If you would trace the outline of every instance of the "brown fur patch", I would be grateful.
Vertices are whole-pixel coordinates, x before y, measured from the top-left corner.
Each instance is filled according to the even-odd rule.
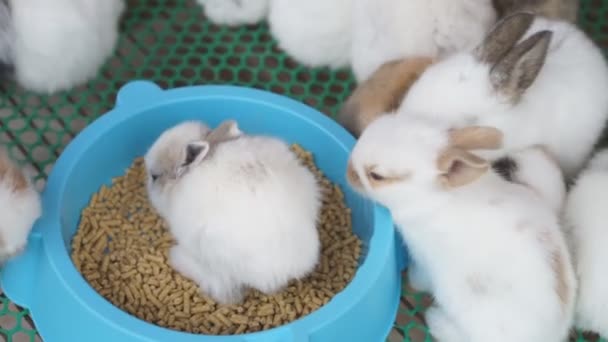
[[[572,298],[569,297],[570,287],[567,274],[568,270],[567,260],[562,251],[556,244],[551,233],[550,229],[547,228],[538,233],[537,239],[542,245],[550,251],[549,258],[550,258],[549,262],[555,277],[555,281],[554,290],[558,297],[563,310],[565,311]]]
[[[358,137],[369,124],[384,113],[396,110],[410,87],[417,81],[420,76],[435,60],[427,57],[414,57],[387,62],[379,67],[368,79],[359,85],[345,102],[338,115],[338,121],[354,136]]]
[[[551,256],[552,260],[552,268],[556,278],[555,290],[560,300],[563,309],[565,309],[570,301],[569,294],[569,287],[568,280],[566,275],[567,269],[566,261],[562,254],[560,250],[557,249],[552,252]]]
[[[502,146],[503,134],[498,128],[482,126],[471,126],[457,129],[450,129],[449,134],[450,144],[455,147],[467,150],[476,149],[497,149]]]
[[[21,170],[9,159],[5,152],[0,152],[0,181],[8,183],[13,191],[22,191],[28,187],[28,182],[25,176]]]

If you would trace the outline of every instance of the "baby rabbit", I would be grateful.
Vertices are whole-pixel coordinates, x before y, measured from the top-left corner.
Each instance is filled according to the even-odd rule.
[[[320,257],[320,242],[316,226],[321,204],[320,188],[313,175],[297,158],[283,141],[271,137],[243,135],[234,121],[227,121],[210,133],[205,125],[194,122],[181,123],[163,132],[145,156],[145,163],[149,177],[148,190],[151,202],[168,223],[177,244],[170,250],[170,263],[175,270],[197,283],[203,291],[222,305],[242,301],[247,286],[268,294],[279,291],[292,280],[304,277],[314,269]]]
[[[494,23],[496,19],[495,11],[490,0],[354,0],[353,7],[351,65],[357,82],[361,82],[369,78],[383,63],[405,57],[421,56],[436,57],[442,54],[471,48],[480,41]]]
[[[338,115],[338,122],[346,128],[353,136],[358,137],[362,132],[373,120],[387,112],[396,110],[410,87],[434,60],[427,57],[412,57],[391,61],[383,64],[366,80],[359,84],[343,105]]]
[[[554,210],[526,187],[506,181],[493,171],[488,162],[470,151],[479,149],[498,148],[503,136],[497,129],[482,126],[450,129],[443,122],[413,115],[406,116],[384,116],[377,119],[365,130],[352,151],[347,170],[348,181],[355,189],[388,208],[416,263],[426,274],[436,304],[427,311],[426,318],[432,335],[439,341],[498,342],[566,341],[572,321],[576,284],[569,254]]]
[[[503,17],[518,12],[532,12],[538,15],[542,15],[551,19],[560,19],[575,23],[576,23],[578,16],[579,0],[493,0],[493,4],[499,17]]]
[[[23,171],[9,159],[6,151],[0,149],[0,207],[2,208],[0,212],[0,264],[17,255],[25,248],[28,236],[35,222],[40,216],[42,212],[39,193],[35,190],[33,185]]]
[[[268,13],[269,1],[271,0],[196,0],[204,9],[206,17],[215,24],[219,24],[233,26],[248,24],[254,24],[264,19]]]
[[[12,25],[11,50],[11,63],[14,63],[14,75],[18,83],[25,88],[36,92],[49,93],[65,90],[88,81],[96,75],[101,67],[113,52],[118,38],[118,25],[119,19],[125,8],[124,0],[7,0],[10,5]]]
[[[579,176],[567,197],[565,212],[566,226],[579,283],[575,320],[575,325],[582,330],[596,331],[604,338],[608,338],[608,274],[606,270],[606,263],[608,259],[608,250],[606,246],[608,242],[608,150],[602,150],[595,155],[588,166]]]
[[[560,168],[554,156],[543,146],[537,145],[510,152],[505,156],[492,162],[492,166],[495,171],[506,180],[523,185],[532,190],[554,209],[555,213],[561,214],[566,196],[566,185]]]
[[[506,150],[521,148],[538,144],[543,145],[555,156],[566,177],[571,178],[578,172],[590,154],[604,127],[608,114],[608,67],[599,48],[577,27],[567,22],[550,20],[527,13],[518,13],[509,16],[500,21],[477,48],[471,51],[457,53],[430,66],[410,89],[398,110],[405,113],[412,112],[440,118],[454,126],[485,125],[496,127],[504,132],[504,145],[502,149],[484,156],[494,159]]]

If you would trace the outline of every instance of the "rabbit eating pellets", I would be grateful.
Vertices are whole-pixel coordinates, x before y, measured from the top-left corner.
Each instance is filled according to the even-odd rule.
[[[203,291],[219,303],[228,304],[242,301],[246,288],[253,288],[267,294],[275,293],[285,287],[290,280],[302,278],[312,272],[320,258],[320,243],[316,225],[321,205],[320,188],[312,172],[305,167],[282,140],[263,136],[249,136],[242,133],[234,121],[226,121],[211,132],[206,125],[195,122],[181,123],[163,132],[144,157],[148,176],[148,192],[152,204],[166,221],[177,243],[170,251],[170,263],[175,270],[197,283]]]
[[[484,156],[493,160],[506,150],[523,148],[534,145],[544,145],[556,158],[565,175],[569,179],[579,172],[604,128],[608,114],[608,67],[600,50],[578,27],[563,21],[554,21],[528,13],[516,13],[501,20],[478,47],[472,51],[457,53],[430,66],[412,86],[403,100],[398,112],[411,112],[429,116],[438,117],[454,126],[485,125],[499,128],[504,134],[504,146],[500,150]]]
[[[578,296],[575,318],[575,324],[580,329],[598,332],[603,338],[608,338],[608,274],[606,270],[606,263],[608,259],[608,210],[608,150],[604,150],[597,153],[591,160],[588,166],[579,176],[567,197],[565,213],[567,235],[569,239],[579,283]]]
[[[10,160],[6,152],[3,149],[0,153],[0,205],[2,209],[0,217],[0,262],[3,262],[12,257],[20,253],[25,247],[27,242],[27,238],[35,222],[40,216],[42,211],[39,195],[26,175],[19,167]]]
[[[554,209],[527,187],[507,181],[494,172],[487,161],[474,154],[470,150],[498,148],[503,135],[495,128],[481,126],[450,129],[443,122],[413,115],[405,116],[383,116],[374,121],[364,132],[354,147],[348,165],[347,178],[352,187],[388,208],[416,264],[418,275],[424,274],[427,279],[426,285],[435,298],[435,305],[427,311],[426,318],[432,335],[439,341],[498,342],[514,342],[563,341],[567,338],[572,321],[576,284],[570,257]]]

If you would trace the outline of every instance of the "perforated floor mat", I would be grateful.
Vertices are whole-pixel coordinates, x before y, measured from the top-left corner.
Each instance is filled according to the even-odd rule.
[[[355,86],[349,70],[308,69],[299,65],[280,51],[270,35],[266,24],[229,28],[212,25],[205,20],[201,9],[191,0],[128,0],[128,12],[122,20],[120,41],[115,54],[107,63],[96,79],[78,88],[51,96],[39,96],[9,84],[0,86],[0,143],[7,145],[12,156],[21,162],[31,164],[40,190],[55,161],[67,143],[89,123],[112,107],[117,90],[126,82],[133,79],[149,79],[166,88],[198,84],[214,84],[227,83],[264,89],[289,96],[314,107],[331,116],[337,112],[339,105]],[[432,341],[424,325],[423,312],[431,299],[404,287],[398,318],[389,337],[390,342]],[[35,330],[25,311],[16,307],[0,294],[0,340],[15,341],[37,341]],[[608,47],[608,0],[582,0],[581,25],[604,47]],[[581,335],[572,341],[595,341],[594,337]],[[70,329],[68,316],[65,329]]]

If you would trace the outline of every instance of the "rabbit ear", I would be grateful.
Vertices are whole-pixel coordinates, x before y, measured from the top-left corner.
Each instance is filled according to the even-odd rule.
[[[462,128],[449,130],[449,141],[452,146],[466,150],[477,149],[497,149],[502,146],[503,134],[499,129],[487,126],[471,126]]]
[[[195,141],[187,144],[184,150],[182,163],[178,166],[176,172],[178,177],[181,176],[186,169],[192,166],[200,164],[208,154],[210,147],[209,143],[206,141]]]
[[[541,31],[531,36],[516,46],[505,56],[490,69],[490,80],[494,88],[502,94],[507,96],[511,101],[516,102],[519,98],[533,83],[543,66],[545,61],[552,36],[552,32],[548,31]]]
[[[233,139],[240,137],[243,133],[239,128],[237,122],[233,120],[228,120],[223,122],[217,127],[212,131],[209,134],[206,139],[208,141],[213,143],[218,142],[225,141]]]
[[[466,185],[474,181],[483,175],[489,168],[489,163],[485,160],[469,152],[458,148],[450,147],[443,151],[440,155],[437,161],[437,169],[441,172],[438,178],[441,184],[446,188],[454,188]]]
[[[509,15],[498,21],[491,31],[486,36],[481,44],[474,51],[474,56],[480,61],[492,65],[496,63],[523,37],[534,21],[534,14],[527,12],[519,12],[514,14]]]

